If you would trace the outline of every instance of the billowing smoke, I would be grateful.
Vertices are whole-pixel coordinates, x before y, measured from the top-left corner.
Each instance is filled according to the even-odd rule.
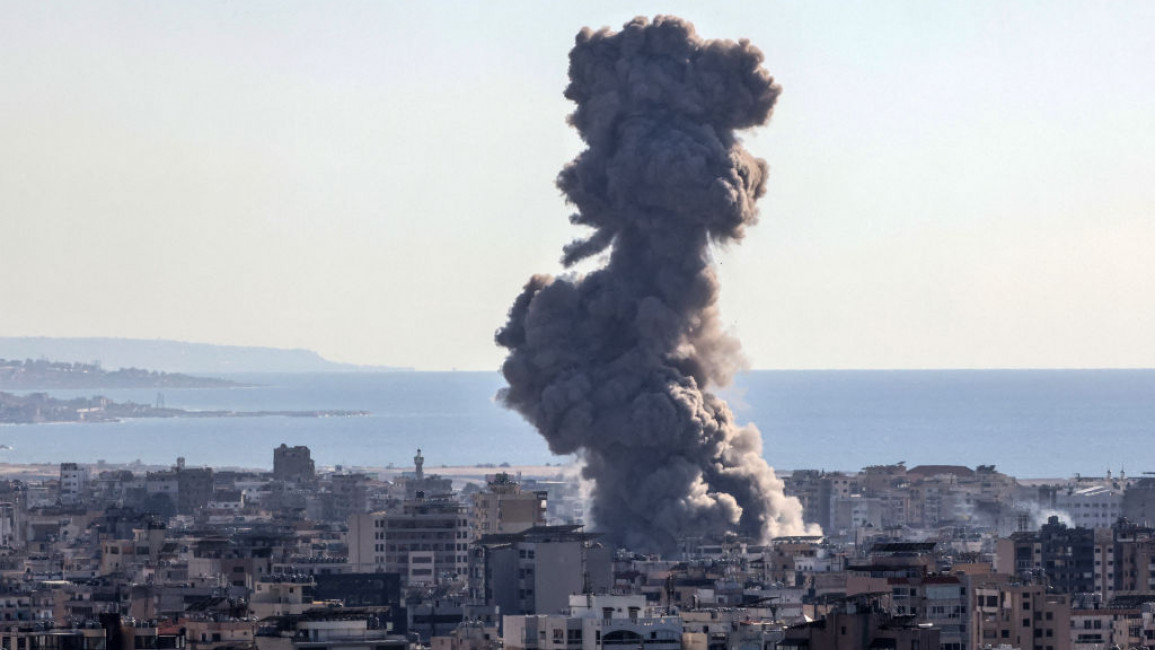
[[[594,482],[592,517],[612,542],[637,550],[673,551],[682,537],[713,536],[732,531],[760,539],[805,532],[798,500],[784,496],[783,485],[763,459],[761,435],[753,426],[737,427],[728,406],[706,389],[726,384],[742,362],[738,344],[721,330],[717,306],[718,284],[709,260],[711,245],[737,241],[756,220],[755,202],[764,192],[767,164],[741,148],[733,130],[766,123],[780,90],[762,66],[763,54],[749,43],[700,39],[690,23],[671,17],[633,19],[619,32],[582,30],[570,55],[570,83],[564,95],[578,105],[569,120],[589,147],[561,171],[557,184],[577,210],[570,221],[593,228],[593,234],[564,248],[565,266],[607,251],[604,266],[583,276],[533,276],[511,308],[508,323],[496,333],[497,344],[510,349],[502,370],[509,385],[498,396],[539,428],[555,454],[578,454],[584,463],[583,475]]]

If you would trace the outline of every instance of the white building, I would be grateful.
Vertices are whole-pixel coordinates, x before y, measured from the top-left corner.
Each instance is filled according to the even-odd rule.
[[[66,504],[76,503],[81,501],[88,484],[89,474],[88,469],[77,464],[69,463],[60,463],[60,502]]]
[[[1056,509],[1069,513],[1072,527],[1095,528],[1110,528],[1122,514],[1123,490],[1107,485],[1096,485],[1090,487],[1060,491],[1055,498]]]

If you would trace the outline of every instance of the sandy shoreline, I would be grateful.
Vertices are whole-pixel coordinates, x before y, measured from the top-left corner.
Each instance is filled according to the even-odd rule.
[[[41,480],[53,478],[59,478],[60,472],[60,468],[58,464],[44,464],[22,465],[4,463],[0,463],[0,480]]]

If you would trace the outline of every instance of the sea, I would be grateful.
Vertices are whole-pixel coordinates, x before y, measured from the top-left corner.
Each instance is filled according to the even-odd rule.
[[[903,462],[909,467],[921,464],[994,465],[1000,471],[1028,479],[1102,475],[1108,470],[1136,475],[1155,470],[1155,370],[900,370],[892,371],[750,371],[719,393],[729,402],[738,422],[755,424],[763,435],[765,459],[777,469],[857,470],[865,466]],[[369,410],[367,416],[310,418],[297,417],[138,419],[109,423],[0,425],[0,463],[20,464],[65,462],[170,465],[180,456],[191,466],[271,468],[274,446],[308,445],[319,467],[409,467],[419,447],[429,472],[440,466],[569,465],[575,459],[551,455],[543,439],[516,414],[501,407],[493,398],[504,381],[497,372],[394,372],[231,375],[227,377],[253,386],[204,389],[53,390],[48,393],[63,398],[101,394],[112,400],[154,404],[161,395],[166,406],[192,410]]]

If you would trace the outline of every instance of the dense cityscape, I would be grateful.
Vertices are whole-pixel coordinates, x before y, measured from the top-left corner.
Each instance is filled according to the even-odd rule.
[[[690,6],[712,38],[678,15],[639,16],[607,3],[424,6],[420,3],[96,3],[79,7],[18,0],[0,21],[5,131],[6,307],[0,335],[0,521],[0,650],[1155,650],[1155,472],[1144,472],[1155,392],[1149,183],[1140,174],[1154,101],[1143,83],[1152,15],[979,5],[812,8],[809,2]]]
[[[1112,473],[1061,480],[1020,480],[986,467],[878,465],[855,472],[796,471],[784,474],[788,494],[801,500],[807,523],[822,526],[823,535],[750,540],[737,536],[682,538],[676,554],[657,555],[610,547],[586,515],[586,495],[573,473],[528,477],[508,467],[472,481],[427,472],[419,449],[410,468],[374,472],[315,466],[310,448],[283,444],[271,451],[273,472],[176,465],[142,470],[98,464],[60,463],[58,475],[7,479],[0,484],[3,585],[0,646],[14,650],[87,650],[185,648],[327,649],[436,647],[446,650],[529,649],[589,650],[611,646],[696,650],[863,647],[960,650],[997,647],[1066,650],[1148,646],[1155,643],[1155,530],[1145,526],[1155,512],[1155,478]]]

